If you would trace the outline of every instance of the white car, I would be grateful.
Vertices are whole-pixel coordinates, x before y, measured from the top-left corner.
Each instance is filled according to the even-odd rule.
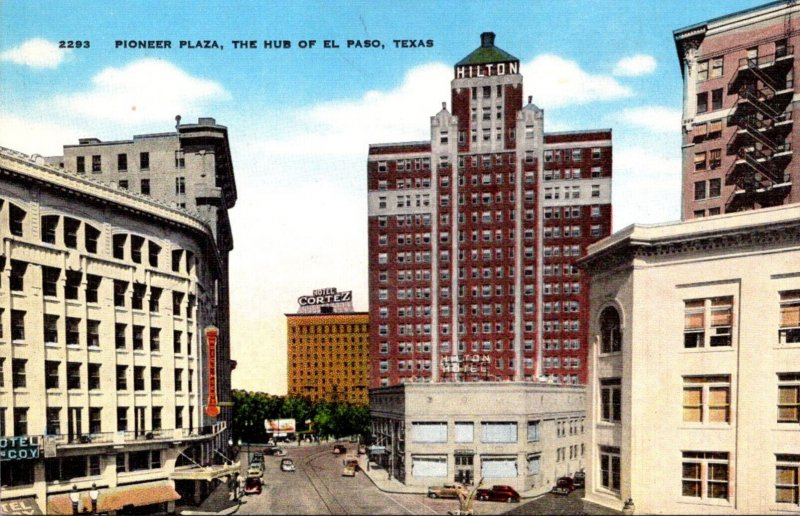
[[[285,458],[281,460],[280,469],[285,472],[292,472],[296,471],[296,468],[291,458]]]

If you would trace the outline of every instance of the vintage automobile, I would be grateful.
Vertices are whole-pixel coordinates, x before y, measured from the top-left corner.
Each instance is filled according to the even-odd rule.
[[[518,492],[510,486],[504,485],[496,485],[489,488],[482,488],[477,490],[476,497],[477,499],[483,501],[497,501],[511,503],[518,503],[520,500],[520,496]]]
[[[573,484],[576,489],[585,487],[585,477],[586,475],[584,471],[576,471],[573,476]]]
[[[264,449],[264,455],[273,456],[280,456],[285,455],[285,452],[282,448],[278,447],[269,447]]]
[[[355,477],[356,473],[356,468],[351,465],[346,465],[343,470],[342,472],[342,476]]]
[[[248,477],[245,479],[244,490],[244,494],[260,494],[262,491],[262,486],[263,482],[261,478],[257,477]]]
[[[564,476],[557,479],[556,483],[551,490],[552,493],[562,495],[567,495],[575,490],[574,481],[572,477],[568,477]]]
[[[458,498],[458,492],[460,491],[466,493],[467,491],[463,485],[459,483],[455,483],[451,484],[445,484],[441,486],[433,486],[428,488],[427,496],[431,498]]]
[[[343,444],[335,444],[333,449],[333,453],[336,454],[342,454],[346,453],[347,449]]]
[[[296,470],[295,464],[291,458],[285,458],[281,460],[280,468],[282,472],[295,472]]]
[[[263,467],[259,464],[250,464],[247,471],[247,477],[259,478],[263,476]]]

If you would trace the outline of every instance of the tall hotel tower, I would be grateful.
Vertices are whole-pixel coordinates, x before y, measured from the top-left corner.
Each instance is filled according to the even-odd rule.
[[[494,45],[494,33],[482,33],[480,47],[456,64],[451,85],[451,112],[444,107],[430,119],[431,140],[370,145],[368,158],[370,298],[370,387],[410,382],[486,381],[555,381],[563,383],[585,383],[586,377],[587,280],[573,265],[589,244],[611,233],[611,133],[610,129],[546,134],[543,127],[543,111],[530,102],[524,106],[519,60]]]

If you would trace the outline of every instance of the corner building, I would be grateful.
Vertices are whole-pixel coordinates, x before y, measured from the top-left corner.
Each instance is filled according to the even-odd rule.
[[[794,124],[798,91],[796,52],[800,38],[800,6],[796,2],[781,0],[706,21],[673,31],[684,83],[682,131],[682,219],[688,219],[800,202],[800,191],[796,186],[800,180],[800,164],[794,157],[800,136]]]
[[[800,510],[800,218],[800,205],[796,204],[675,223],[631,226],[592,246],[582,264],[592,274],[590,380],[587,386],[586,499],[619,511],[628,506],[638,514],[797,514]]]
[[[52,514],[72,514],[70,491],[79,491],[79,512],[90,511],[89,491],[94,484],[99,490],[98,512],[132,511],[157,512],[174,510],[174,501],[200,501],[215,479],[232,472],[224,466],[231,412],[227,292],[227,254],[232,247],[226,211],[236,198],[226,129],[207,118],[196,124],[179,125],[175,132],[135,137],[133,141],[103,143],[96,140],[66,150],[66,158],[42,158],[0,148],[0,434],[3,438],[2,501],[4,511],[19,506]],[[161,197],[154,188],[149,195],[119,187],[115,175],[160,176],[153,184],[180,176],[197,196],[184,195],[186,207]],[[117,169],[118,165],[152,152],[150,171]],[[211,350],[204,330],[212,325],[220,330],[216,348]],[[185,153],[185,162],[172,162],[176,148]],[[76,167],[80,159],[97,165],[96,170]],[[161,154],[169,153],[171,168],[161,168]]]
[[[481,46],[455,65],[451,89],[452,113],[445,107],[430,119],[431,140],[370,145],[368,162],[371,388],[409,382],[494,381],[535,381],[545,377],[563,383],[585,383],[586,278],[572,265],[590,243],[610,234],[611,130],[544,133],[544,112],[529,101],[524,107],[519,60],[494,45],[494,33],[482,33]]]

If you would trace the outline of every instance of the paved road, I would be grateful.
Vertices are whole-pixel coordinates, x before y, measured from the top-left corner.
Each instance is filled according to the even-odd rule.
[[[353,477],[344,477],[340,474],[343,468],[342,457],[332,453],[332,444],[319,446],[286,447],[287,457],[294,459],[297,470],[291,473],[281,471],[279,466],[282,457],[267,456],[264,477],[264,489],[260,495],[248,495],[244,499],[238,514],[345,514],[349,515],[406,514],[445,514],[458,508],[458,502],[454,500],[431,499],[419,494],[398,494],[381,492],[362,472]],[[509,504],[490,502],[475,502],[475,514],[498,514],[510,510]],[[248,459],[246,453],[241,453],[242,464],[246,466]]]

